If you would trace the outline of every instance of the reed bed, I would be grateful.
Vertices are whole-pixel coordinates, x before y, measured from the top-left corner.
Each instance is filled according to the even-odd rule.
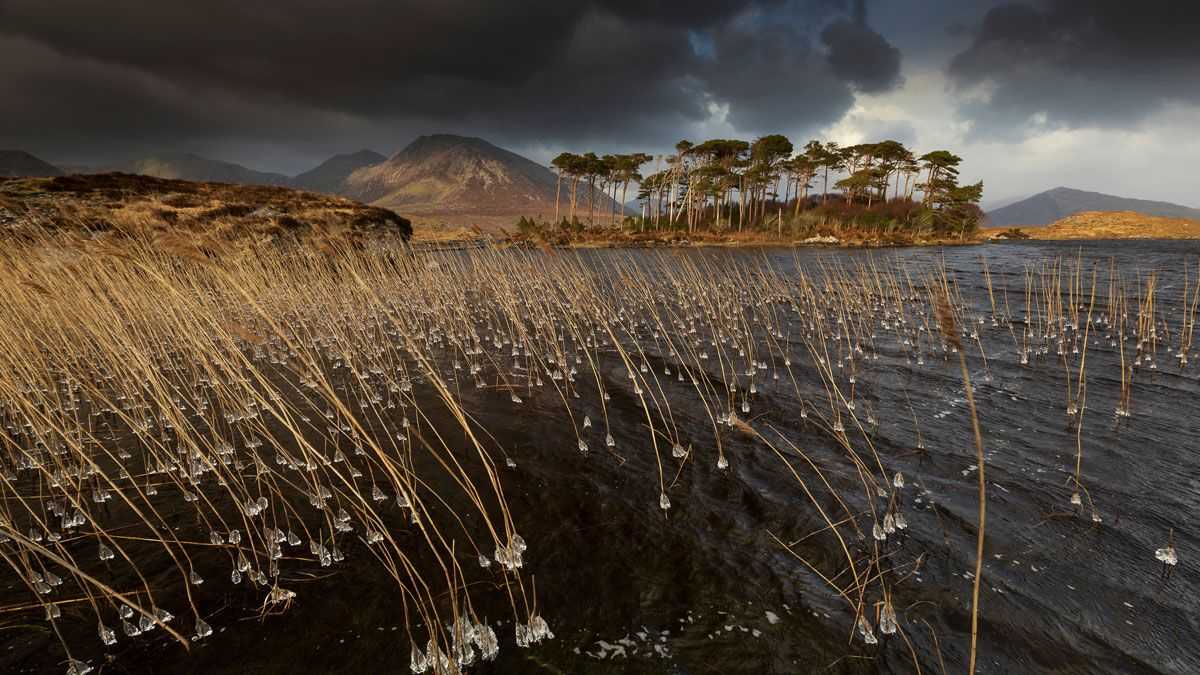
[[[1045,261],[1024,270],[1024,287],[995,289],[986,271],[987,305],[971,306],[945,269],[911,269],[875,259],[852,267],[827,264],[787,274],[772,268],[669,253],[633,255],[501,250],[415,254],[392,240],[322,240],[254,249],[169,238],[120,240],[50,234],[3,249],[0,263],[0,418],[6,428],[0,462],[0,556],[30,593],[0,610],[46,621],[62,637],[64,621],[94,622],[98,644],[165,633],[184,646],[212,635],[213,588],[232,584],[258,594],[261,612],[285,611],[296,597],[283,571],[339,566],[348,554],[373,558],[386,571],[403,606],[413,672],[457,673],[509,646],[530,647],[554,636],[525,567],[540,545],[520,536],[521,516],[507,506],[504,473],[516,460],[477,419],[480,405],[551,408],[578,442],[567,451],[648,459],[644,496],[669,519],[679,474],[696,468],[730,472],[729,438],[749,439],[775,458],[820,526],[800,537],[770,536],[844,605],[847,630],[868,646],[894,634],[921,670],[897,593],[922,564],[922,556],[895,545],[910,524],[904,477],[874,443],[878,421],[862,385],[881,357],[913,367],[961,368],[976,445],[980,505],[974,610],[984,561],[984,449],[971,378],[990,380],[984,336],[1010,343],[1030,372],[1067,372],[1066,415],[1081,430],[1087,405],[1088,347],[1113,353],[1121,365],[1115,420],[1133,416],[1135,377],[1169,354],[1185,369],[1191,349],[1200,284],[1188,288],[1178,312],[1159,307],[1154,274],[1130,277],[1076,260]],[[836,457],[815,454],[764,416],[775,391],[787,391],[800,409],[773,412],[797,418],[838,448]],[[1078,434],[1073,478],[1062,498],[1101,522],[1085,483],[1083,436]],[[70,673],[87,673],[95,648],[62,638]],[[512,634],[478,609],[480,592],[501,600],[511,611]],[[678,410],[703,410],[708,429],[680,428]],[[638,411],[635,419],[613,413],[610,401],[618,394]],[[644,442],[617,444],[616,427],[639,429]],[[924,452],[920,418],[912,412],[913,449]],[[592,420],[579,401],[595,401],[600,413]]]

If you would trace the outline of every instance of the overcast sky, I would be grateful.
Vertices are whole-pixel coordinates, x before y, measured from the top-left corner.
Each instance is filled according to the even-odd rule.
[[[964,157],[963,178],[985,181],[985,204],[1061,185],[1195,205],[1200,141],[1200,3],[1159,0],[928,0],[520,0],[208,0],[204,2],[157,0],[0,0],[0,148],[24,149],[58,164],[102,164],[153,154],[193,152],[263,170],[297,173],[336,153],[368,148],[391,155],[418,134],[443,132],[477,135],[543,162],[563,150],[667,152],[678,140],[785,133],[799,146],[812,137],[849,143],[894,138],[922,151],[947,147]]]

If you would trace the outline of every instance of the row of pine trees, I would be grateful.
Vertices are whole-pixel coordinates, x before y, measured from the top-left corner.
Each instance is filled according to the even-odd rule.
[[[834,142],[809,141],[799,152],[785,136],[773,133],[754,140],[714,139],[695,144],[685,140],[675,145],[675,154],[655,157],[644,153],[607,155],[562,153],[550,162],[557,175],[555,221],[578,223],[585,214],[589,225],[596,225],[596,190],[611,198],[605,206],[608,224],[631,223],[640,229],[741,229],[779,227],[800,217],[806,209],[823,209],[836,200],[840,215],[869,214],[900,202],[903,208],[887,208],[886,226],[965,235],[977,226],[981,215],[977,205],[982,196],[982,183],[959,185],[958,167],[963,159],[946,150],[937,150],[919,156],[895,140],[842,146]],[[632,184],[642,209],[638,217],[629,220],[621,213]],[[653,161],[654,171],[643,176],[642,169]],[[587,196],[587,214],[581,210],[580,198]]]

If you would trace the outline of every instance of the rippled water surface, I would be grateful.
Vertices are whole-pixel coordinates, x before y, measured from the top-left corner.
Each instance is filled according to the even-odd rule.
[[[585,456],[557,393],[536,390],[514,406],[505,391],[463,389],[464,406],[515,462],[502,475],[510,512],[530,547],[525,566],[555,637],[531,649],[503,648],[496,662],[474,668],[477,673],[680,673],[911,672],[964,672],[967,659],[977,511],[977,464],[958,357],[925,347],[916,355],[876,320],[874,350],[854,378],[855,417],[846,434],[865,458],[868,438],[888,476],[901,472],[906,484],[895,496],[909,526],[880,545],[902,633],[867,646],[854,631],[854,614],[816,570],[836,570],[844,555],[804,490],[831,506],[828,486],[842,494],[862,533],[841,521],[855,552],[871,548],[871,505],[857,471],[831,432],[829,398],[796,320],[786,318],[781,350],[794,357],[790,375],[772,354],[742,417],[768,444],[734,428],[716,427],[687,384],[663,375],[661,395],[671,409],[645,410],[619,358],[604,360],[599,370],[612,399],[604,403],[587,387],[571,405],[572,414],[595,422]],[[1132,313],[1154,274],[1158,339],[1176,346],[1196,279],[1199,244],[1179,242],[1004,243],[999,245],[886,251],[782,250],[594,251],[579,255],[603,269],[615,260],[652,270],[675,256],[703,259],[705,269],[820,274],[823,267],[904,269],[920,294],[924,276],[944,266],[981,338],[965,345],[986,451],[988,520],[981,607],[979,673],[1200,673],[1200,620],[1195,519],[1200,513],[1200,355],[1186,369],[1168,346],[1135,369],[1131,417],[1116,417],[1121,389],[1121,355],[1098,323],[1087,333],[1086,396],[1081,432],[1066,407],[1078,386],[1078,355],[1036,354],[1022,365],[1028,279],[1042,279],[1057,258],[1064,276],[1079,265],[1084,317],[1096,274],[1095,319],[1107,310],[1109,271],[1119,268]],[[123,643],[103,672],[407,672],[406,619],[381,566],[362,551],[343,567],[294,575],[298,598],[288,612],[260,619],[243,608],[260,600],[231,589],[217,634],[187,652],[169,641]],[[52,636],[26,633],[3,644],[12,672],[60,669],[40,656]],[[1172,529],[1180,564],[1166,580],[1155,555]],[[656,374],[675,367],[649,334],[642,360]],[[478,599],[495,619],[510,617],[505,597],[481,587]],[[650,440],[648,415],[662,434],[662,417],[689,454],[674,459],[668,436]],[[1070,502],[1079,446],[1085,495],[1078,507]],[[615,445],[610,453],[602,446],[606,413]],[[836,352],[829,352],[835,375],[850,392]],[[671,509],[660,509],[660,483],[667,485]],[[728,469],[716,467],[718,434]],[[990,297],[982,260],[993,280]]]

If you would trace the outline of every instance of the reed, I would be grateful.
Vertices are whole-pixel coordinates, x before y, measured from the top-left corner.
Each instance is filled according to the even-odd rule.
[[[921,431],[930,420],[909,400],[896,419],[879,419],[879,379],[947,369],[963,382],[976,454],[978,511],[968,670],[977,660],[987,507],[984,439],[971,376],[971,362],[990,380],[995,359],[1019,360],[1030,378],[1063,378],[1077,436],[1073,482],[1099,516],[1083,481],[1083,418],[1096,353],[1120,370],[1118,411],[1129,411],[1134,367],[1167,345],[1186,366],[1200,290],[1186,288],[1176,330],[1156,307],[1156,276],[1140,279],[1130,303],[1117,269],[1084,275],[1082,258],[1031,265],[1006,284],[985,264],[986,301],[975,306],[943,264],[919,269],[872,257],[850,265],[794,259],[786,272],[765,256],[737,261],[705,254],[479,250],[415,253],[390,240],[337,236],[265,246],[192,237],[88,238],[47,232],[0,251],[0,418],[6,428],[0,462],[0,555],[36,601],[8,599],[0,611],[41,612],[58,632],[63,604],[88,608],[103,644],[162,629],[184,646],[213,634],[213,588],[229,583],[259,597],[256,610],[285,612],[299,593],[284,582],[286,569],[339,568],[349,555],[378,563],[404,609],[413,672],[459,673],[507,645],[483,607],[506,606],[514,625],[511,642],[525,648],[549,638],[553,598],[538,598],[525,566],[542,543],[521,537],[522,515],[510,506],[518,455],[503,443],[507,430],[480,422],[496,409],[509,410],[515,427],[526,409],[560,423],[572,456],[643,468],[630,488],[664,519],[675,518],[685,473],[714,470],[733,481],[748,452],[761,451],[800,495],[795,527],[769,532],[772,541],[844,605],[847,629],[867,646],[899,633],[918,671],[921,667],[902,600],[926,555],[903,548],[913,511],[900,455],[879,442],[880,430],[903,426],[925,460],[943,456],[940,439]],[[1089,348],[1089,338],[1104,329],[1110,344]],[[1137,343],[1132,361],[1126,358],[1126,330]],[[64,654],[90,653],[63,638]],[[72,658],[74,673],[89,669],[85,658]]]

